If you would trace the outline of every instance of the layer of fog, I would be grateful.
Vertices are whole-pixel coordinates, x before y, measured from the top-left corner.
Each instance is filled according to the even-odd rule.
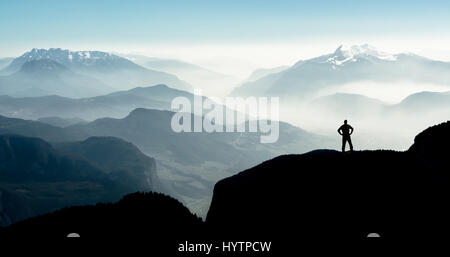
[[[381,114],[364,117],[353,117],[352,115],[340,114],[333,115],[332,113],[315,110],[304,106],[302,107],[284,107],[282,110],[281,120],[287,121],[294,125],[315,133],[335,138],[335,149],[340,151],[341,137],[338,135],[337,130],[344,120],[348,120],[349,124],[355,128],[355,132],[352,136],[354,145],[356,150],[366,150],[387,149],[404,151],[408,149],[412,144],[416,135],[428,127],[442,122],[447,120],[448,115],[438,114],[434,116],[420,117],[413,117],[400,114],[386,115]]]
[[[424,109],[423,110],[399,104],[404,99],[412,94],[425,91],[443,92],[449,89],[439,85],[434,85],[403,83],[393,84],[369,83],[354,83],[320,92],[322,96],[331,95],[338,93],[359,94],[376,99],[364,98],[356,103],[335,102],[331,105],[316,102],[320,97],[315,98],[305,102],[297,102],[289,100],[280,100],[280,120],[285,121],[314,133],[336,138],[336,149],[340,149],[340,137],[337,133],[338,128],[346,119],[356,129],[353,138],[355,148],[359,150],[372,149],[379,149],[406,150],[413,144],[415,136],[428,127],[447,121],[450,117],[450,107]],[[342,107],[348,111],[341,111],[336,106]]]
[[[442,85],[419,83],[415,83],[408,81],[401,81],[393,83],[389,83],[383,82],[383,83],[371,81],[359,81],[361,82],[348,83],[348,84],[332,86],[319,91],[316,96],[319,97],[338,93],[357,94],[380,100],[388,104],[397,104],[407,97],[413,94],[424,91],[439,92],[445,92],[450,90],[450,87],[446,85]]]
[[[336,131],[345,119],[356,129],[352,137],[357,150],[389,149],[402,151],[406,150],[413,144],[415,136],[428,127],[447,121],[450,117],[450,104],[443,103],[443,107],[431,106],[427,105],[428,98],[422,98],[428,108],[422,109],[421,107],[401,104],[404,99],[413,94],[426,91],[437,92],[449,92],[449,87],[438,85],[406,82],[390,83],[360,82],[330,87],[305,100],[280,98],[280,106],[279,117],[280,121],[284,121],[313,133],[330,137],[335,139],[334,149],[340,150],[341,144],[341,138]],[[341,98],[332,98],[336,94],[343,94],[344,98],[348,96],[351,100],[356,98],[356,101],[346,101]],[[252,119],[256,118],[248,116]]]

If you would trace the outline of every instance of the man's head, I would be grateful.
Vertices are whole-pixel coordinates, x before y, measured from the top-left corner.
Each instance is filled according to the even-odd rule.
[[[344,120],[344,124],[347,124],[347,120]]]

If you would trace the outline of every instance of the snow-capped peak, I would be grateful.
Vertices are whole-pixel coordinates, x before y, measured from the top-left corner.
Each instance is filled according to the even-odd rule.
[[[364,55],[379,56],[380,54],[376,48],[366,44],[362,45],[354,45],[350,46],[342,45],[337,48],[335,52],[337,54],[341,53],[347,57],[358,55]]]
[[[96,65],[97,61],[104,62],[115,62],[123,58],[116,56],[109,53],[97,51],[72,51],[64,49],[59,48],[55,48],[43,49],[33,48],[31,51],[27,52],[20,57],[16,58],[16,69],[18,70],[25,62],[33,60],[37,60],[48,59],[53,60],[67,67],[72,68],[76,68]]]
[[[65,50],[60,48],[40,49],[34,48],[30,51],[21,56],[30,59],[53,59],[63,63],[67,61],[80,62],[93,62],[89,59],[115,59],[120,58],[105,52],[93,51],[75,51]]]
[[[347,64],[362,61],[376,62],[377,61],[397,61],[400,56],[399,54],[391,54],[379,51],[374,47],[367,44],[361,45],[350,45],[352,46],[341,45],[332,53],[306,60],[302,60],[298,62],[294,65],[295,67],[303,65],[306,63],[313,63],[326,64],[330,65],[331,69],[335,70],[339,69],[339,66],[343,66]]]
[[[386,53],[378,51],[376,48],[367,44],[357,45],[348,46],[342,45],[337,48],[334,53],[334,57],[330,57],[331,61],[335,60],[338,65],[348,61],[354,61],[359,58],[365,58],[372,57],[384,60],[389,60],[393,61],[396,60],[396,56]]]

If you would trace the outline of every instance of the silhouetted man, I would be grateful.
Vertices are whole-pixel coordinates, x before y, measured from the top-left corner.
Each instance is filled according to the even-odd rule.
[[[346,142],[348,142],[350,147],[350,151],[353,151],[353,146],[351,141],[351,137],[350,137],[354,130],[348,123],[347,125],[347,120],[345,120],[343,125],[338,129],[338,133],[342,136],[342,152],[345,152],[345,148]]]

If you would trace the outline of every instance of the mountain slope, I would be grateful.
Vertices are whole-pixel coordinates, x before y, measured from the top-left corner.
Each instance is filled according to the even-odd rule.
[[[206,133],[175,133],[171,127],[171,122],[174,112],[143,109],[135,109],[127,117],[120,119],[106,118],[98,119],[90,123],[73,125],[63,128],[56,127],[38,122],[34,122],[8,118],[0,119],[0,133],[16,133],[24,135],[41,137],[53,142],[74,141],[84,140],[91,136],[111,136],[121,138],[136,145],[141,151],[157,160],[158,174],[167,186],[168,192],[185,202],[191,209],[202,215],[206,214],[213,186],[215,182],[236,172],[249,167],[269,158],[282,154],[308,151],[321,146],[331,146],[335,143],[328,138],[313,134],[285,123],[279,123],[279,139],[276,143],[268,144],[259,143],[262,133]]]
[[[125,58],[120,57],[116,55],[104,52],[96,51],[71,51],[58,48],[42,49],[35,48],[30,51],[25,53],[21,56],[14,59],[2,72],[3,74],[8,73],[10,74],[16,72],[27,62],[35,60],[51,60],[63,65],[74,72],[92,77],[113,88],[123,90],[139,86],[159,84],[163,83],[175,88],[186,90],[191,90],[191,86],[185,82],[179,80],[176,76],[162,72],[150,70],[136,64]]]
[[[83,72],[91,69],[98,72],[109,72],[121,69],[144,69],[130,61],[108,53],[97,51],[71,51],[58,48],[42,49],[33,48],[31,51],[25,53],[19,57],[15,58],[9,66],[5,68],[5,72],[16,72],[27,62],[35,60],[52,60],[76,72]]]
[[[67,206],[117,200],[124,194],[139,191],[147,191],[159,188],[159,182],[155,172],[155,161],[151,158],[144,155],[134,146],[122,140],[111,138],[90,138],[83,142],[71,143],[66,143],[55,148],[48,143],[40,139],[13,135],[0,135],[0,190],[2,194],[1,201],[2,225],[13,223],[25,218],[34,216]],[[107,158],[113,156],[114,160]]]
[[[274,73],[278,73],[290,67],[288,66],[279,66],[277,67],[265,69],[264,68],[258,69],[252,72],[248,78],[245,80],[248,82],[257,80]]]
[[[173,89],[163,85],[156,85],[149,87],[141,87],[128,90],[115,92],[105,95],[100,96],[76,99],[57,96],[27,97],[17,98],[19,97],[0,96],[0,113],[5,116],[26,119],[38,119],[44,117],[57,117],[69,119],[77,119],[94,120],[98,118],[105,117],[122,118],[136,108],[148,108],[155,109],[170,110],[172,99],[179,96],[187,97],[192,100],[193,95],[185,91]]]
[[[335,116],[340,114],[344,114],[350,117],[356,118],[357,117],[363,118],[365,116],[375,115],[381,113],[387,109],[388,105],[382,101],[357,94],[336,93],[336,94],[329,95],[317,98],[310,103],[311,110],[317,111],[331,115]]]
[[[38,118],[37,121],[43,123],[48,124],[54,126],[63,128],[68,126],[80,123],[86,123],[86,121],[82,119],[78,118],[62,118],[54,116],[48,117],[47,115],[46,117]]]
[[[324,111],[330,114],[343,114],[351,116],[369,117],[376,114],[391,115],[399,113],[406,116],[413,116],[418,114],[435,116],[448,114],[450,111],[450,92],[434,92],[424,91],[409,95],[400,102],[395,104],[389,104],[382,101],[358,94],[338,93],[333,94],[320,97],[313,100],[309,103],[312,110],[319,111]],[[445,115],[441,118],[445,119]]]
[[[0,58],[0,73],[1,72],[1,68],[2,69],[7,66],[12,62],[14,58],[10,57],[5,57],[7,58]],[[0,74],[1,76],[1,73]]]
[[[433,167],[442,171],[441,175],[445,175],[447,179],[449,177],[446,171],[448,162],[447,161],[449,149],[450,141],[450,121],[433,126],[425,130],[416,136],[413,144],[408,151],[416,155],[420,158],[424,160],[427,164]]]
[[[194,209],[200,214],[205,214],[214,183],[220,179],[230,175],[236,171],[250,167],[266,159],[282,154],[296,152],[304,152],[322,145],[332,145],[331,141],[327,138],[315,135],[285,123],[280,123],[279,141],[272,144],[260,144],[260,133],[209,133],[205,132],[197,133],[177,133],[172,130],[171,121],[174,112],[143,109],[136,109],[123,119],[117,119],[105,118],[96,120],[90,123],[71,126],[66,130],[96,136],[112,136],[122,138],[136,145],[145,153],[157,159],[159,177],[166,182],[174,195],[185,201],[189,208]]]
[[[412,54],[401,54],[391,55],[380,52],[368,45],[355,46],[345,49],[341,46],[333,53],[306,60],[299,61],[291,67],[283,71],[266,76],[258,80],[245,83],[240,87],[234,90],[233,94],[245,96],[252,95],[258,95],[292,97],[299,99],[312,96],[325,89],[357,82],[371,82],[384,83],[407,82],[434,84],[445,86],[450,85],[450,76],[447,71],[450,69],[450,63],[431,60]]]
[[[87,137],[89,135],[81,133],[78,131],[69,131],[62,128],[39,122],[14,118],[10,118],[2,116],[0,116],[0,135],[5,134],[16,134],[31,137],[38,137],[50,142],[54,142],[73,141],[80,140]]]
[[[56,94],[61,96],[82,97],[97,95],[112,91],[111,89],[103,83],[96,79],[84,75],[78,74],[73,72],[63,65],[55,61],[48,59],[40,59],[38,60],[31,60],[26,62],[21,66],[20,70],[10,75],[0,77],[0,94],[23,97],[26,96],[39,96]]]
[[[131,112],[127,117],[120,119],[102,118],[87,124],[81,124],[68,127],[68,131],[76,131],[91,135],[107,135],[120,137],[135,143],[145,152],[152,153],[152,155],[160,155],[168,150],[171,156],[177,161],[189,164],[204,160],[217,161],[228,163],[232,161],[236,162],[235,156],[228,150],[235,148],[243,150],[239,159],[246,160],[247,163],[259,158],[256,156],[251,157],[251,154],[258,153],[267,156],[269,149],[275,151],[288,151],[296,148],[289,145],[294,143],[302,144],[304,148],[308,148],[326,139],[307,132],[284,123],[280,123],[280,137],[278,141],[272,145],[259,143],[260,133],[253,133],[249,132],[243,133],[209,133],[205,132],[197,133],[177,133],[172,130],[171,123],[173,112],[139,108]],[[211,153],[208,149],[215,145],[220,148],[216,149],[225,151],[221,153]],[[255,143],[259,147],[254,147]],[[299,146],[298,150],[303,149]],[[254,149],[251,153],[248,151]]]
[[[112,137],[90,137],[82,142],[69,142],[54,144],[55,149],[68,154],[84,157],[91,162],[96,164],[102,169],[106,171],[113,180],[125,186],[131,186],[133,190],[146,191],[150,189],[154,191],[158,191],[160,186],[158,182],[156,171],[156,163],[154,159],[145,155],[134,145],[121,139]]]
[[[450,110],[450,92],[428,92],[419,92],[411,95],[402,100],[400,103],[395,106],[395,110],[400,110],[406,113],[433,113],[446,110]]]

